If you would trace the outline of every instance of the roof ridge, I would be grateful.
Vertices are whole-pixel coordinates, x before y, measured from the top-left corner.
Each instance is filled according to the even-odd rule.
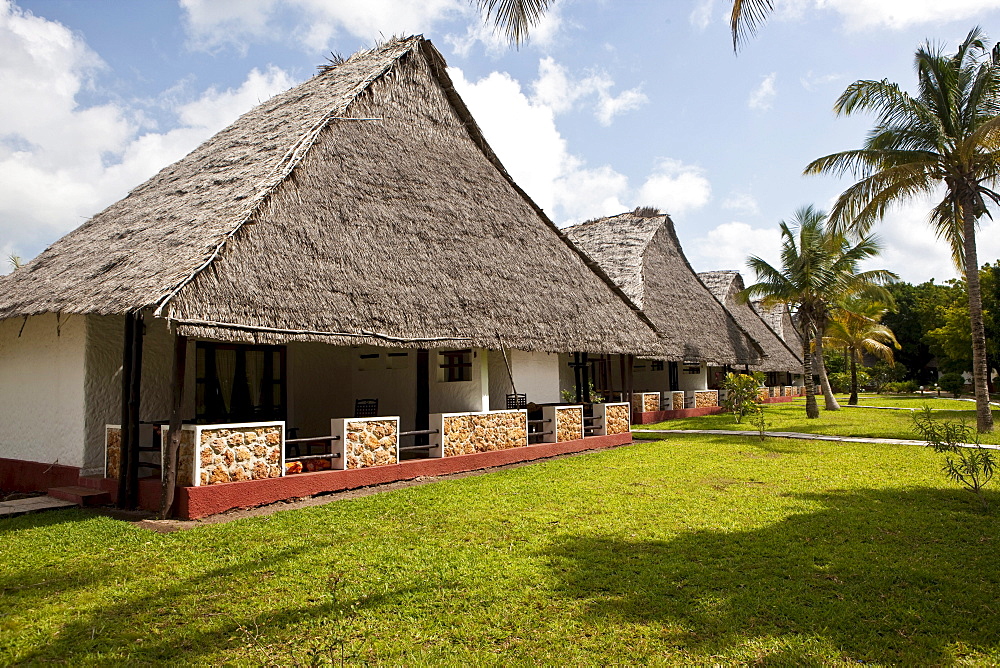
[[[207,258],[173,288],[155,302],[154,316],[161,316],[164,309],[173,298],[216,260],[225,246],[256,214],[267,199],[292,173],[315,143],[319,135],[332,121],[339,119],[335,112],[342,106],[337,104],[294,142],[268,174],[261,180],[257,193],[252,196],[250,205],[235,223],[230,231],[221,238]],[[363,52],[354,53],[345,63],[377,51],[388,51],[406,44],[397,54],[358,83],[350,93],[348,102],[342,105],[345,111],[360,94],[388,72],[395,63],[421,42],[423,35],[414,35],[409,37],[396,39]],[[314,75],[311,79],[332,75],[335,67]],[[339,116],[340,120],[376,120],[372,119],[353,119]]]

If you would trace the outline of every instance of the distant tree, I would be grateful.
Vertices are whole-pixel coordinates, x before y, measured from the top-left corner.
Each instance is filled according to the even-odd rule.
[[[891,330],[879,322],[889,307],[877,302],[870,302],[854,298],[847,298],[838,304],[828,325],[823,341],[830,345],[843,347],[848,351],[850,367],[850,394],[848,405],[858,405],[858,374],[857,363],[862,360],[863,354],[870,354],[891,364],[893,363],[893,347],[899,348],[899,344]]]
[[[844,236],[830,232],[825,226],[826,213],[808,206],[797,210],[791,224],[781,221],[781,268],[776,268],[757,256],[748,258],[748,264],[756,273],[758,282],[746,288],[741,294],[742,299],[760,298],[765,310],[781,302],[797,312],[797,323],[803,343],[804,372],[806,387],[806,411],[809,418],[819,418],[812,373],[813,345],[814,340],[829,411],[839,408],[832,394],[822,361],[822,332],[826,329],[833,303],[854,296],[886,301],[890,298],[880,284],[896,278],[895,274],[884,270],[858,271],[858,263],[878,254],[880,247],[875,237],[865,237],[852,247]]]
[[[837,113],[873,112],[877,120],[863,147],[822,157],[807,165],[806,173],[853,174],[860,179],[839,197],[831,212],[831,221],[837,230],[866,234],[893,204],[918,196],[938,194],[942,185],[945,196],[931,212],[930,223],[940,238],[949,243],[956,266],[966,273],[973,359],[973,376],[977,407],[977,429],[981,432],[992,431],[993,421],[990,409],[987,383],[986,342],[976,240],[977,221],[988,212],[987,202],[1000,203],[1000,195],[994,189],[1000,181],[1000,49],[989,50],[982,31],[975,27],[953,55],[943,54],[941,47],[928,43],[916,50],[915,58],[919,92],[912,96],[890,81],[857,81],[849,86],[834,105]]]

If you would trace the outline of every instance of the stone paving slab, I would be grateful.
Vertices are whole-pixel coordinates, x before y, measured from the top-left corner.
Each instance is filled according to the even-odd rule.
[[[901,439],[866,437],[859,437],[778,431],[766,431],[765,436],[770,437],[820,441],[883,444],[927,446],[925,441],[910,439]],[[633,430],[633,435],[638,436],[645,433],[654,434],[692,434],[715,435],[748,436],[757,436],[759,432],[747,430],[703,430],[661,429],[659,430]],[[984,444],[977,446],[985,449],[1000,450],[1000,445]],[[963,444],[963,447],[977,447],[975,444]]]
[[[39,496],[22,499],[19,499],[10,501],[0,502],[0,519],[10,517],[31,513],[64,508],[77,507],[75,503],[58,499],[48,496]]]

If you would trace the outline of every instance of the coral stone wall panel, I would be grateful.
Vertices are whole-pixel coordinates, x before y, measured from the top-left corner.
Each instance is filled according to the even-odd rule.
[[[561,442],[578,439],[583,437],[583,406],[572,406],[570,407],[560,407],[556,409],[556,430],[557,442]]]
[[[177,485],[181,487],[210,485],[281,477],[283,473],[284,422],[254,423],[194,426],[188,425],[183,426],[178,455],[177,476]],[[169,427],[163,427],[163,443],[169,438]]]
[[[390,419],[356,420],[347,421],[345,430],[344,457],[344,465],[346,469],[353,469],[398,463],[398,418]]]
[[[503,450],[527,445],[527,414],[524,410],[450,414],[440,414],[440,432],[441,456],[451,456]]]
[[[671,393],[671,410],[683,410],[685,407],[685,393],[682,391],[675,391]]]
[[[718,406],[718,393],[713,390],[706,390],[702,391],[696,391],[694,394],[694,408],[701,408]]]
[[[120,426],[114,425],[106,425],[105,430],[105,457],[104,476],[107,478],[117,479],[120,474],[121,452],[121,430]]]
[[[607,435],[612,435],[628,433],[631,429],[630,420],[629,408],[628,404],[610,404],[605,406],[605,431]]]

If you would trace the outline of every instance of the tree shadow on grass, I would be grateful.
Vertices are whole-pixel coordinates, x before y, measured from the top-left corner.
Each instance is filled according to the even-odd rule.
[[[719,655],[760,637],[822,638],[848,660],[906,665],[950,663],[962,647],[996,657],[1000,646],[1000,570],[996,569],[999,517],[975,512],[976,501],[956,490],[919,488],[902,491],[867,490],[795,495],[803,501],[822,504],[822,509],[793,515],[778,523],[746,531],[700,530],[666,541],[629,541],[616,537],[570,536],[556,542],[546,554],[562,595],[585,601],[586,614],[592,621],[612,619],[623,622],[671,624],[686,629],[678,641],[691,650]],[[792,648],[779,658],[808,664],[808,652]],[[991,494],[993,507],[1000,505],[999,495]]]

